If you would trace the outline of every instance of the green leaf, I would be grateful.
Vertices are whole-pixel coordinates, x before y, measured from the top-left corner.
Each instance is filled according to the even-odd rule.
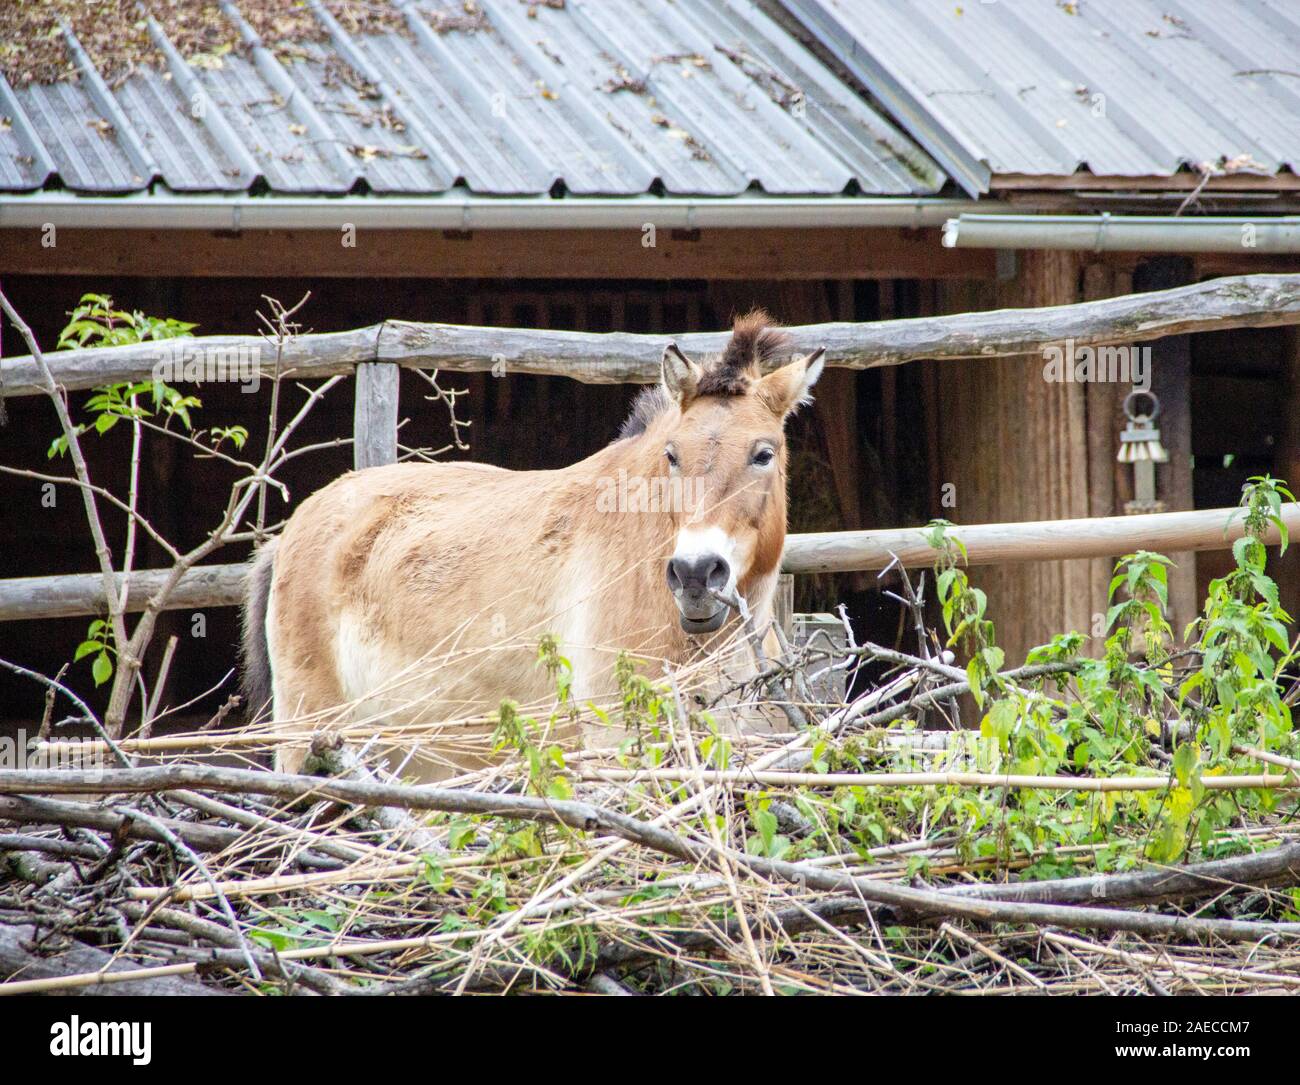
[[[92,676],[96,686],[100,686],[109,680],[113,672],[113,666],[108,653],[105,649],[96,657],[92,667]]]
[[[477,826],[471,821],[455,821],[450,824],[448,835],[448,847],[452,850],[459,850],[471,843],[475,840],[477,833]]]
[[[1185,788],[1189,787],[1191,778],[1199,759],[1199,748],[1191,743],[1184,742],[1178,745],[1173,758],[1173,768],[1180,786]]]
[[[966,669],[971,694],[978,707],[982,708],[985,698],[981,683],[981,672],[980,661],[977,656],[969,662]]]

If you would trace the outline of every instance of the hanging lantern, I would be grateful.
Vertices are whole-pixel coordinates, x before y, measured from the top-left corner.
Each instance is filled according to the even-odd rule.
[[[1168,462],[1168,454],[1160,441],[1160,431],[1153,424],[1161,409],[1158,398],[1153,392],[1134,389],[1124,400],[1123,409],[1128,421],[1120,436],[1119,462],[1132,464],[1134,472],[1134,499],[1125,503],[1125,514],[1138,514],[1165,511],[1165,504],[1156,498],[1155,465]],[[1150,401],[1150,409],[1145,413],[1138,413],[1137,406],[1143,396]]]

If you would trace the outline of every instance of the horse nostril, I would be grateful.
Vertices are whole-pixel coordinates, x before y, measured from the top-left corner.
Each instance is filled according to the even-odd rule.
[[[726,560],[718,555],[705,555],[698,557],[674,557],[669,560],[666,571],[668,587],[675,593],[683,591],[703,592],[724,589],[730,578],[730,567]]]

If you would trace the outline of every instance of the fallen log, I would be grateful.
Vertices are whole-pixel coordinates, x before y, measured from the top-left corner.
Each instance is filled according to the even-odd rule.
[[[114,811],[85,802],[63,801],[35,795],[0,794],[0,822],[58,825],[93,829],[114,836],[122,834],[128,839],[169,843],[164,834],[145,821],[126,817]],[[248,830],[203,824],[160,817],[159,822],[187,845],[200,851],[219,852],[236,845],[248,836]],[[344,860],[303,849],[296,856],[301,864],[318,869],[338,869],[344,865]]]
[[[1034,354],[1070,338],[1076,345],[1134,343],[1191,332],[1300,323],[1300,275],[1260,275],[1221,278],[1178,288],[1066,305],[859,323],[830,323],[789,328],[795,351],[806,353],[825,345],[827,364],[852,369],[896,365],[920,359],[957,360]],[[349,372],[361,362],[389,362],[422,369],[562,376],[588,383],[651,383],[658,380],[663,347],[672,338],[690,355],[720,352],[729,333],[691,333],[674,336],[477,327],[389,320],[370,327],[337,333],[300,335],[287,343],[282,358],[283,371],[301,380]],[[219,358],[252,359],[269,378],[274,351],[260,336],[215,336],[156,343],[52,352],[47,357],[57,383],[70,390],[85,389],[115,382],[151,379],[156,367]],[[20,356],[0,361],[0,380],[5,396],[33,395],[45,391],[32,357]]]
[[[1257,853],[1164,869],[1017,883],[965,885],[943,891],[966,897],[1014,902],[1068,904],[1115,904],[1160,903],[1197,899],[1219,894],[1232,887],[1245,886],[1259,887],[1300,885],[1300,843],[1291,843]]]
[[[222,989],[207,986],[183,974],[159,975],[136,979],[117,979],[118,974],[133,972],[139,967],[126,960],[114,960],[110,953],[76,942],[48,956],[38,946],[36,929],[30,925],[0,926],[0,982],[49,981],[52,985],[48,993],[59,994],[57,982],[61,978],[89,973],[115,974],[113,985],[80,985],[75,992],[82,995],[129,994],[168,997],[232,994]]]
[[[36,795],[10,794],[0,795],[0,821],[21,824],[51,824],[94,829],[111,835],[124,834],[126,838],[167,843],[165,836],[148,823],[127,819],[118,813],[90,803],[58,800]],[[168,829],[190,846],[207,851],[220,851],[237,843],[243,833],[238,830],[166,819],[164,823]]]

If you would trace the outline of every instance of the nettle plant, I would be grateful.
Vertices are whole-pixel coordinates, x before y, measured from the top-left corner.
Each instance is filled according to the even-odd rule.
[[[1070,843],[1109,844],[1100,861],[1126,865],[1142,853],[1150,860],[1170,862],[1186,856],[1193,844],[1212,855],[1234,846],[1222,838],[1247,813],[1266,815],[1277,809],[1279,794],[1267,789],[1212,792],[1203,785],[1207,776],[1260,771],[1248,750],[1287,753],[1296,749],[1291,713],[1282,688],[1286,670],[1296,662],[1297,645],[1288,639],[1289,616],[1280,606],[1277,586],[1266,572],[1266,531],[1275,525],[1283,552],[1288,542],[1280,504],[1295,500],[1283,482],[1262,475],[1248,480],[1241,503],[1245,534],[1233,547],[1235,570],[1211,583],[1202,613],[1188,626],[1179,648],[1167,619],[1169,558],[1143,550],[1120,558],[1110,585],[1107,633],[1099,658],[1080,657],[1086,638],[1074,631],[1028,653],[1027,664],[1071,663],[1074,671],[1063,680],[1045,677],[1019,684],[974,669],[986,689],[998,691],[981,723],[981,737],[996,748],[979,752],[987,767],[1018,774],[1051,774],[1067,771],[1102,777],[1172,772],[1168,792],[1047,793],[1026,789],[1004,797],[1003,832],[973,839],[977,853],[1012,839],[1024,849]],[[982,621],[983,603],[958,572],[938,590],[955,643],[963,629],[948,614],[974,617],[965,634],[975,653],[987,653],[994,630]],[[933,529],[939,552],[935,571],[942,579],[953,567],[951,540],[944,525]]]
[[[1286,551],[1289,533],[1280,515],[1282,501],[1296,500],[1284,484],[1267,476],[1251,478],[1242,501],[1245,534],[1232,546],[1236,568],[1226,576],[1211,582],[1204,611],[1188,629],[1197,632],[1202,665],[1179,686],[1179,706],[1186,707],[1200,739],[1207,743],[1215,758],[1225,759],[1235,741],[1269,750],[1288,744],[1292,736],[1291,708],[1280,694],[1279,679],[1296,658],[1296,645],[1290,642],[1287,626],[1292,617],[1281,608],[1277,584],[1265,572],[1267,549],[1262,540],[1269,526],[1276,526],[1280,539],[1279,554]]]
[[[925,532],[936,553],[933,573],[948,645],[963,654],[973,697],[983,712],[979,731],[953,736],[948,754],[951,766],[1030,776],[1083,775],[1102,778],[1171,775],[1171,786],[1161,791],[1087,791],[913,786],[893,788],[841,787],[831,794],[786,789],[781,795],[816,829],[793,843],[778,832],[767,796],[750,797],[758,850],[803,859],[851,845],[867,858],[872,848],[924,832],[933,840],[949,840],[963,860],[1024,868],[1028,877],[1057,877],[1072,870],[1072,855],[1091,852],[1100,871],[1130,867],[1142,859],[1172,863],[1198,852],[1213,857],[1251,846],[1236,830],[1246,816],[1266,816],[1277,811],[1281,793],[1266,789],[1219,791],[1204,787],[1206,777],[1260,772],[1251,750],[1294,755],[1297,745],[1283,679],[1297,660],[1275,584],[1266,572],[1266,531],[1276,525],[1284,551],[1288,542],[1279,507],[1293,498],[1283,483],[1265,476],[1250,479],[1242,498],[1245,535],[1234,547],[1235,569],[1210,585],[1203,611],[1177,646],[1168,618],[1169,558],[1144,550],[1118,560],[1110,586],[1105,638],[1095,657],[1082,654],[1089,637],[1070,631],[1027,653],[1026,668],[1048,665],[1054,673],[1025,678],[1005,672],[984,592],[972,585],[965,569],[966,552],[951,523],[935,520]],[[915,754],[883,747],[864,735],[815,739],[812,771],[908,771],[919,767]]]
[[[969,559],[966,548],[960,539],[948,533],[953,523],[937,518],[931,522],[925,534],[927,541],[937,554],[934,566],[936,593],[948,635],[947,647],[964,649],[968,657],[967,671],[973,698],[982,706],[987,688],[1001,689],[999,674],[1005,658],[1003,650],[994,644],[994,624],[986,618],[987,596],[981,589],[973,587],[961,565]]]

